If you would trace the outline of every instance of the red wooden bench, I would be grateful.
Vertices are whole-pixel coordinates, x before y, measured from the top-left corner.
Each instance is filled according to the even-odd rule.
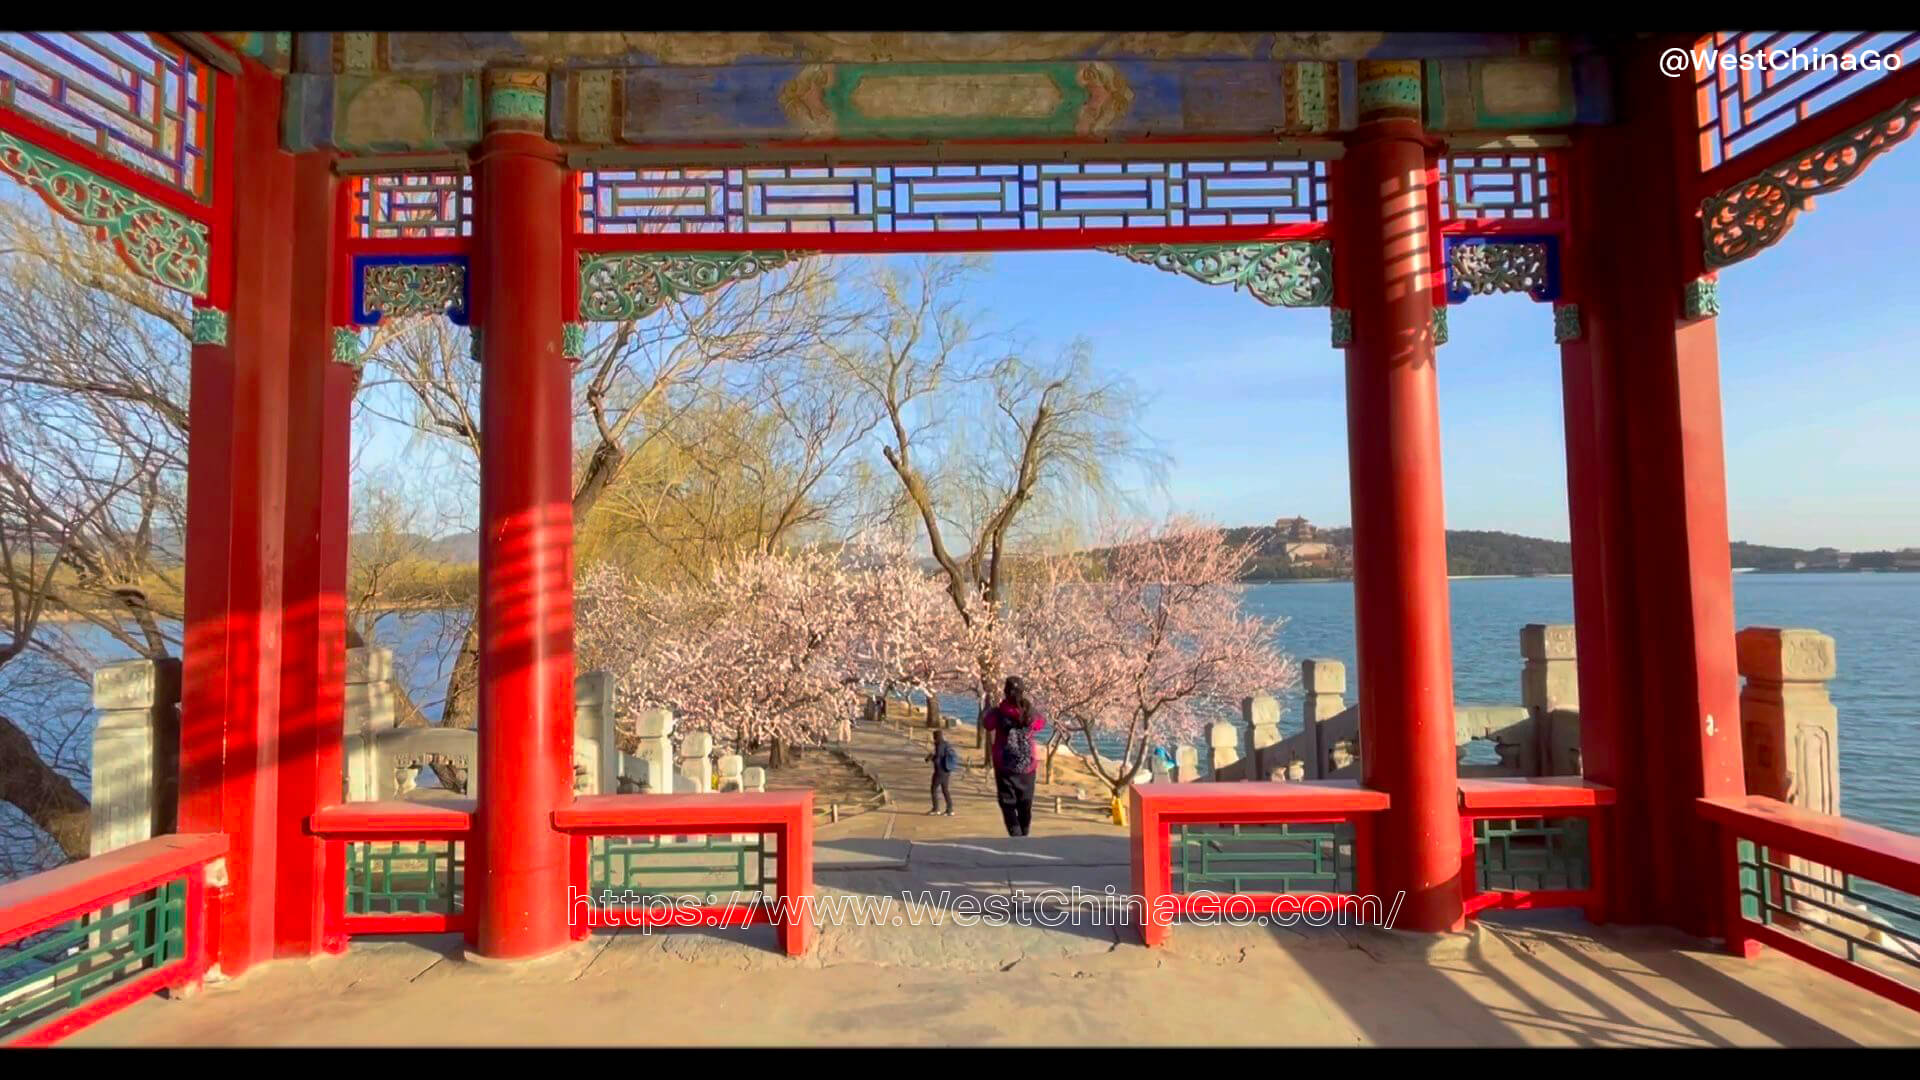
[[[1217,912],[1227,906],[1223,897],[1172,894],[1169,840],[1171,826],[1184,824],[1239,825],[1329,823],[1350,822],[1354,830],[1354,895],[1367,895],[1366,852],[1372,815],[1389,808],[1388,794],[1362,787],[1355,781],[1317,781],[1305,782],[1167,783],[1136,785],[1130,789],[1132,890],[1142,901],[1140,932],[1143,945],[1154,948],[1165,942],[1174,916]],[[1301,910],[1303,903],[1315,897],[1333,898],[1333,894],[1252,894],[1239,901],[1256,914]]]
[[[212,963],[212,944],[208,931],[212,887],[222,883],[217,863],[229,850],[225,834],[169,834],[0,885],[0,945],[11,944],[29,936],[108,909],[122,901],[184,879],[181,955],[129,979],[94,988],[94,997],[77,980],[73,985],[80,998],[68,1009],[22,1030],[0,1037],[10,1046],[48,1045],[161,989],[183,989],[197,986]]]
[[[1521,909],[1576,906],[1584,908],[1587,919],[1596,925],[1606,922],[1606,879],[1609,809],[1615,802],[1615,789],[1577,777],[1463,779],[1458,781],[1462,866],[1460,878],[1464,913],[1469,917],[1489,908]],[[1587,889],[1478,891],[1475,869],[1475,822],[1482,819],[1579,818],[1587,822],[1589,879]]]
[[[775,925],[783,952],[795,957],[809,950],[814,934],[812,851],[812,791],[795,791],[668,795],[603,795],[582,797],[553,813],[553,828],[573,836],[572,877],[578,898],[588,895],[590,841],[593,836],[641,836],[752,833],[773,834],[777,840],[777,882],[774,896],[755,903],[678,907],[670,912],[651,908],[605,910],[586,899],[584,916],[574,919],[575,937],[584,937],[593,925],[652,926]]]
[[[1786,863],[1784,856],[1796,856],[1847,875],[1856,875],[1911,896],[1920,896],[1920,838],[1838,816],[1818,813],[1763,796],[1747,795],[1697,799],[1697,811],[1720,832],[1724,930],[1729,950],[1743,957],[1753,956],[1763,944],[1909,1008],[1920,1010],[1920,988],[1862,965],[1849,956],[1830,952],[1809,939],[1744,916],[1739,843],[1744,840],[1768,849],[1771,863]]]

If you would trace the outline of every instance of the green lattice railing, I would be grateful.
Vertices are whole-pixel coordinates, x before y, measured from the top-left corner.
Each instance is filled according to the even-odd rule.
[[[1352,891],[1352,829],[1346,824],[1282,825],[1174,826],[1170,831],[1171,888],[1174,893],[1213,892],[1238,893],[1343,893]]]
[[[463,887],[464,844],[457,842],[347,843],[347,915],[413,914],[455,914],[460,906]]]
[[[72,1009],[133,976],[179,960],[185,955],[186,881],[184,877],[138,896],[111,904],[80,918],[0,950],[0,1041],[58,1014]]]
[[[1587,890],[1590,882],[1587,824],[1583,818],[1499,818],[1474,821],[1476,882],[1480,892]]]
[[[755,834],[740,838],[716,833],[678,841],[665,837],[595,837],[589,856],[589,878],[593,894],[598,897],[610,891],[645,896],[704,896],[710,904],[730,895],[772,892],[774,854],[769,837]]]

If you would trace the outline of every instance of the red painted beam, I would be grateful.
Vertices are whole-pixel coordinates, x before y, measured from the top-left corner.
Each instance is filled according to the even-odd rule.
[[[1617,796],[1611,787],[1577,777],[1541,777],[1537,778],[1484,778],[1462,779],[1458,781],[1459,805],[1462,811],[1470,811],[1474,817],[1491,817],[1511,814],[1517,816],[1537,816],[1547,811],[1613,805]]]
[[[310,835],[331,840],[390,840],[395,839],[464,840],[472,829],[475,805],[472,800],[447,800],[433,803],[394,801],[343,803],[325,807],[314,813],[307,822]]]
[[[552,827],[560,832],[599,835],[635,835],[718,832],[734,829],[768,828],[811,820],[812,790],[665,795],[599,795],[578,797],[570,805],[552,812]]]
[[[224,856],[228,850],[227,837],[217,834],[168,834],[0,885],[0,944],[7,943],[173,879],[186,870]]]
[[[1920,895],[1920,837],[1833,815],[1822,814],[1762,796],[1745,795],[1696,799],[1698,814],[1736,837],[1868,879],[1876,883],[1911,894]]]

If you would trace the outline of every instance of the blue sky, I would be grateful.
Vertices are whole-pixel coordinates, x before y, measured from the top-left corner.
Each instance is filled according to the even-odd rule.
[[[1920,545],[1920,251],[1912,204],[1920,192],[1920,147],[1889,151],[1846,190],[1819,199],[1776,247],[1721,274],[1719,329],[1731,536],[1749,542],[1864,549]],[[1171,507],[1236,526],[1298,513],[1329,526],[1349,522],[1342,356],[1329,347],[1326,311],[1269,309],[1245,294],[1206,286],[1102,253],[997,255],[976,299],[1043,353],[1084,335],[1101,367],[1127,373],[1153,398],[1142,425],[1175,460],[1167,486]],[[1549,307],[1518,296],[1495,296],[1455,306],[1439,362],[1446,507],[1449,528],[1496,529],[1558,539],[1568,537],[1559,372]]]

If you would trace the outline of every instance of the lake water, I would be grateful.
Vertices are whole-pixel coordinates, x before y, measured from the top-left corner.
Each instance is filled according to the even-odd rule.
[[[1765,625],[1816,628],[1836,638],[1839,671],[1829,688],[1838,709],[1842,807],[1849,816],[1920,835],[1920,757],[1907,741],[1920,736],[1920,689],[1912,666],[1920,654],[1920,574],[1738,574],[1735,579],[1736,626]],[[1520,697],[1519,627],[1527,623],[1571,623],[1571,583],[1569,578],[1515,578],[1511,579],[1459,579],[1450,583],[1456,701],[1467,703],[1519,703]],[[1287,619],[1279,634],[1281,647],[1298,658],[1327,657],[1342,660],[1349,667],[1349,703],[1356,697],[1352,586],[1344,582],[1289,582],[1248,586],[1245,603],[1260,615]],[[383,627],[383,632],[401,643],[397,665],[416,700],[430,716],[436,716],[453,652],[440,613],[424,612]],[[1299,730],[1299,694],[1283,694],[1283,732]],[[953,715],[971,715],[973,706],[957,699],[942,704]],[[83,696],[54,707],[85,708]]]

